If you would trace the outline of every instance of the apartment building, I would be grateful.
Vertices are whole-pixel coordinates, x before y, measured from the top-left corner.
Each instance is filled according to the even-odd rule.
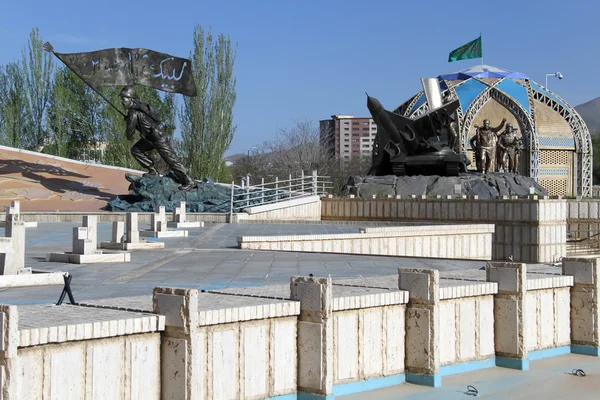
[[[351,115],[332,115],[330,119],[320,121],[320,126],[321,144],[332,156],[341,161],[348,161],[364,156],[370,157],[372,153],[373,141],[377,132],[377,127],[372,118],[358,118]]]

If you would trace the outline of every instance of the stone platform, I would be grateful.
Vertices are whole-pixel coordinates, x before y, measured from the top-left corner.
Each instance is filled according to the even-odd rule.
[[[486,175],[479,173],[470,172],[462,173],[457,177],[433,176],[409,176],[397,177],[392,175],[388,176],[370,176],[364,177],[358,176],[350,177],[345,190],[350,194],[365,198],[369,198],[374,195],[379,196],[395,195],[408,196],[435,196],[439,195],[443,197],[450,196],[477,196],[481,199],[491,199],[506,196],[527,196],[531,194],[547,195],[547,191],[531,178],[515,174],[493,172]],[[529,192],[532,188],[533,193]]]

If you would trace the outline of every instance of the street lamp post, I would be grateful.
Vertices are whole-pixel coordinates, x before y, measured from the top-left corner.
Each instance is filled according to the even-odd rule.
[[[559,80],[563,79],[563,75],[559,72],[557,72],[553,74],[546,74],[546,83],[545,88],[548,89],[548,77],[551,76],[558,78]]]

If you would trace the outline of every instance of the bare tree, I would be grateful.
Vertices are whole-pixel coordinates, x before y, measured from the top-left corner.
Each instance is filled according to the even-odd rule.
[[[341,163],[331,153],[330,148],[323,143],[319,127],[313,121],[294,121],[294,125],[290,128],[279,128],[273,140],[266,142],[256,151],[246,157],[242,157],[234,166],[232,174],[237,180],[249,174],[252,182],[257,183],[262,178],[271,183],[276,177],[284,180],[290,175],[297,177],[303,171],[308,175],[315,169],[320,176],[329,176],[334,185],[334,193],[340,193],[349,176],[365,174],[370,164],[370,157],[362,157],[358,160],[354,159],[348,163]]]

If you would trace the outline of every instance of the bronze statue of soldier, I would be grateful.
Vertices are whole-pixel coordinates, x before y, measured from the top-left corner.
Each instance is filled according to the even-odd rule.
[[[504,170],[513,173],[518,173],[519,165],[519,159],[522,142],[522,138],[516,135],[517,129],[513,128],[512,124],[508,124],[506,129],[499,138],[498,143],[498,147],[506,156],[504,166]]]
[[[141,102],[133,86],[126,86],[121,90],[120,95],[122,104],[127,111],[126,122],[127,123],[126,136],[128,140],[132,140],[136,129],[140,132],[141,138],[131,148],[132,156],[149,172],[145,175],[158,175],[153,160],[146,154],[153,150],[156,150],[175,175],[180,184],[179,189],[183,191],[192,189],[197,186],[188,174],[186,169],[181,161],[160,129],[161,122],[152,106],[146,103]]]
[[[514,129],[512,123],[507,123],[505,129],[498,136],[496,147],[496,171],[500,171],[501,168],[506,172],[508,169],[506,158],[506,153],[507,149],[502,143],[503,137],[510,134],[511,130]]]
[[[447,115],[445,121],[447,136],[447,143],[452,151],[457,152],[458,133],[457,112]],[[444,104],[451,102],[454,98],[449,90],[445,95],[443,99]]]
[[[492,166],[492,162],[494,159],[495,151],[495,147],[497,139],[497,135],[502,129],[506,121],[505,117],[499,126],[492,128],[490,125],[490,121],[486,119],[482,122],[485,124],[481,127],[475,124],[476,132],[475,139],[479,150],[477,156],[479,161],[477,169],[485,174],[491,170]],[[473,141],[472,137],[471,141]]]
[[[478,172],[482,172],[483,168],[481,164],[481,157],[480,155],[481,149],[477,141],[477,135],[475,135],[469,140],[472,150],[473,148],[474,155],[474,159],[476,164],[476,168]]]

